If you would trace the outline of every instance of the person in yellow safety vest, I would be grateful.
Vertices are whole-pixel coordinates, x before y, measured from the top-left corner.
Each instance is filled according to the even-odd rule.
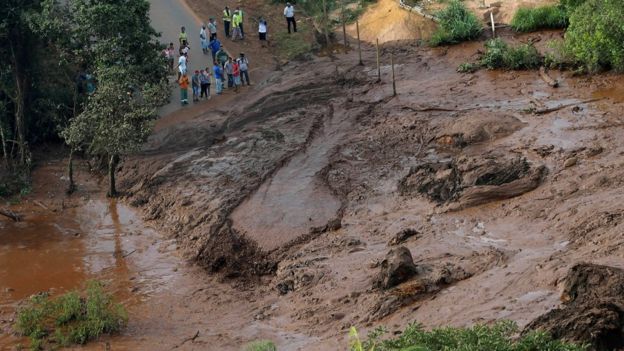
[[[184,26],[182,26],[181,29],[181,31],[179,35],[179,42],[181,46],[185,40],[188,44],[188,34],[187,34]]]
[[[237,11],[235,11],[232,18],[232,39],[233,41],[240,37],[240,39],[243,39],[243,35],[242,35],[240,27],[240,23],[242,22],[242,18],[241,14]]]
[[[242,10],[241,10],[239,6],[237,6],[236,10],[240,15],[240,22],[239,26],[241,33],[241,34],[243,37],[245,36],[244,31],[244,24],[243,26],[244,20],[244,15]]]
[[[223,11],[223,18],[225,35],[226,37],[230,37],[230,27],[232,19],[232,14],[228,6],[225,6],[225,7]]]

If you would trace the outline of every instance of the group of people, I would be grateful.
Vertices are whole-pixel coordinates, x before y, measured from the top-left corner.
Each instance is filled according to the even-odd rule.
[[[182,26],[179,36],[179,45],[177,67],[177,81],[180,88],[182,105],[188,104],[188,87],[192,88],[192,98],[194,102],[211,98],[210,91],[211,83],[214,79],[216,94],[220,95],[224,89],[233,88],[237,93],[241,85],[251,85],[249,74],[249,61],[243,52],[234,60],[225,50],[218,39],[218,34],[217,24],[214,18],[210,18],[208,22],[201,26],[199,33],[201,48],[204,55],[211,54],[213,66],[194,71],[189,78],[188,66],[189,62],[190,45],[186,28]],[[244,25],[244,14],[240,6],[233,11],[226,5],[223,11],[224,36],[233,40],[244,40],[245,36]],[[297,32],[294,7],[289,2],[284,9],[284,17],[286,18],[288,33],[291,33],[291,25],[294,32]],[[261,43],[262,47],[266,47],[268,28],[267,21],[262,17],[258,17],[258,37]],[[173,42],[163,52],[170,70],[174,70],[176,52]]]

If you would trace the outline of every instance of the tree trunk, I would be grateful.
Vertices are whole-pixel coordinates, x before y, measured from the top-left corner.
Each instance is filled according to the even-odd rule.
[[[15,40],[10,40],[11,53],[14,66],[13,72],[16,86],[16,90],[14,102],[15,106],[15,125],[19,156],[21,165],[25,165],[27,160],[26,132],[25,123],[25,101],[27,94],[27,79],[24,71],[22,59],[23,59],[22,48],[20,42],[20,36],[16,35]]]
[[[68,195],[69,194],[73,193],[75,190],[75,185],[73,175],[73,155],[74,151],[73,147],[70,151],[68,162],[68,173],[69,183],[67,191]]]
[[[327,9],[327,5],[326,0],[323,0],[323,30],[327,47],[330,48],[329,29],[329,19]]]
[[[2,144],[2,149],[5,167],[9,168],[9,156],[7,150],[7,138],[4,126],[4,125],[0,120],[0,140]]]
[[[108,196],[111,197],[116,197],[117,195],[116,187],[115,182],[115,173],[119,160],[119,156],[115,154],[110,156],[109,167],[108,166],[109,176],[109,189]]]

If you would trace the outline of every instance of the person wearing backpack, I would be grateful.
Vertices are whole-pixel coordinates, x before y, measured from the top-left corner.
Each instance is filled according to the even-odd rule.
[[[239,64],[240,73],[242,84],[243,85],[246,83],[248,86],[251,85],[249,77],[248,68],[249,62],[244,53],[241,53],[239,59],[238,58]]]

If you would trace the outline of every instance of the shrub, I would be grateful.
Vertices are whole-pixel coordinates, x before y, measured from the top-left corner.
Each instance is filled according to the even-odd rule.
[[[584,346],[580,346],[556,340],[547,334],[539,331],[530,332],[518,338],[514,338],[519,328],[513,322],[507,321],[497,323],[491,326],[477,325],[470,328],[437,328],[427,332],[420,324],[410,324],[399,337],[393,339],[381,340],[384,330],[380,329],[375,330],[366,342],[357,344],[352,343],[351,350],[400,351],[423,351],[446,350],[479,351],[485,350],[508,351],[582,351],[588,348]],[[353,347],[361,345],[359,349]]]
[[[57,344],[61,346],[67,346],[73,344],[84,344],[90,340],[98,338],[101,334],[111,334],[119,331],[127,324],[127,314],[121,305],[114,303],[110,295],[104,293],[101,283],[93,281],[88,283],[85,298],[76,292],[70,292],[56,298],[52,299],[46,294],[40,294],[32,297],[28,305],[18,311],[17,319],[15,327],[20,334],[29,337],[32,350],[38,350],[49,344]]]
[[[458,68],[457,67],[457,72],[462,73],[472,73],[476,72],[479,68],[479,65],[477,64],[466,62],[461,64],[460,64]]]
[[[479,37],[483,29],[483,25],[473,13],[469,11],[463,3],[458,0],[452,0],[446,8],[435,15],[439,20],[439,27],[433,34],[430,40],[431,46],[437,46],[445,44],[454,44],[463,41],[471,40]]]
[[[537,68],[541,64],[542,60],[537,50],[533,45],[527,44],[523,44],[516,47],[510,47],[500,38],[488,40],[485,45],[486,50],[480,61],[481,65],[489,69],[508,69],[517,70]]]
[[[275,345],[272,341],[268,340],[258,340],[260,341],[255,341],[248,344],[244,349],[244,351],[277,351],[277,349]]]
[[[511,26],[515,31],[524,32],[534,31],[540,29],[548,29],[565,28],[568,23],[568,17],[565,9],[561,6],[542,6],[544,7],[530,8],[520,8],[515,14],[511,22]]]
[[[553,40],[548,43],[549,50],[544,56],[544,64],[547,68],[554,69],[564,69],[569,68],[575,66],[575,61],[572,55],[566,46],[564,41],[560,40]]]
[[[570,24],[565,37],[567,49],[578,62],[591,72],[612,69],[619,71],[624,71],[624,25],[624,13],[621,0],[587,0],[574,11],[570,18]]]

